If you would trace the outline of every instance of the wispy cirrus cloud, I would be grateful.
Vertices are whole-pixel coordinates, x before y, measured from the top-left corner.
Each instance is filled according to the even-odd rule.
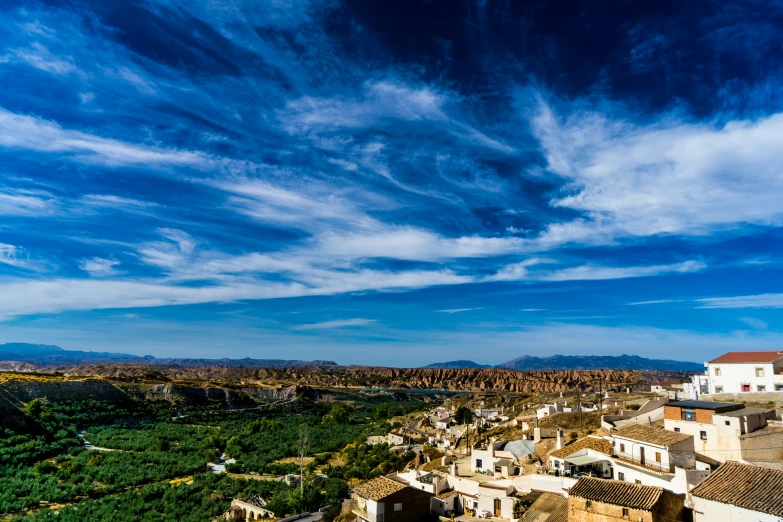
[[[295,328],[297,330],[316,330],[340,328],[369,325],[378,321],[374,319],[356,318],[350,318],[352,319],[335,320],[301,325]]]
[[[716,309],[721,308],[731,309],[754,308],[783,308],[783,294],[768,293],[770,294],[763,294],[728,297],[701,298],[696,300],[700,304],[699,308],[712,308]]]
[[[485,308],[483,307],[472,307],[470,308],[459,308],[445,309],[437,310],[435,311],[441,313],[454,314],[461,313],[471,311],[479,310],[483,310]]]
[[[640,306],[651,305],[664,304],[677,303],[682,302],[682,300],[670,299],[663,299],[659,300],[655,300],[641,301],[627,303],[628,306]]]

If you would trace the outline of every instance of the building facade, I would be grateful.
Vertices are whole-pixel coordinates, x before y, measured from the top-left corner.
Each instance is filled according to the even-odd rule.
[[[665,415],[664,426],[666,430],[693,435],[695,452],[721,462],[732,460],[742,460],[743,435],[749,434],[765,428],[770,420],[775,420],[775,410],[748,408],[741,404],[701,401],[672,401],[664,407]]]
[[[730,352],[707,363],[707,373],[709,377],[710,393],[783,392],[783,352],[777,351],[755,351],[753,352]]]
[[[427,520],[430,516],[432,493],[416,489],[386,477],[378,477],[358,485],[353,489],[351,512],[363,522],[415,522]]]

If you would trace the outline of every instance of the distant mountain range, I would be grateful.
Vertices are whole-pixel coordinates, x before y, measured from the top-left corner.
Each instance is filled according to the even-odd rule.
[[[119,363],[182,366],[205,366],[250,367],[280,368],[310,366],[337,366],[337,362],[320,360],[310,361],[270,359],[209,359],[187,358],[157,358],[149,355],[141,356],[120,353],[68,350],[52,345],[31,344],[25,343],[8,343],[0,345],[0,361],[6,361],[25,362],[41,366],[65,366],[91,364]]]
[[[459,360],[453,361],[439,363],[435,363],[422,367],[425,368],[450,369],[478,368],[491,368],[491,365],[482,365],[470,360]]]
[[[92,364],[107,364],[116,363],[191,367],[196,366],[220,366],[234,368],[252,367],[275,368],[300,367],[319,367],[338,366],[335,361],[319,360],[309,361],[273,359],[253,359],[249,358],[237,359],[157,358],[150,355],[140,356],[120,353],[68,350],[52,345],[17,343],[0,344],[0,361],[11,361],[42,366],[72,366]],[[424,367],[439,369],[500,368],[522,371],[553,370],[591,370],[595,369],[618,370],[645,370],[703,372],[703,364],[669,360],[649,359],[632,355],[608,356],[574,356],[554,355],[549,357],[523,356],[496,366],[483,365],[470,360],[460,360],[431,364]]]
[[[669,371],[704,372],[703,364],[681,361],[654,359],[649,359],[637,356],[624,354],[617,356],[575,356],[555,355],[548,357],[523,356],[493,367],[524,371],[547,370],[591,370],[596,369],[619,370],[648,370]],[[424,367],[426,368],[487,368],[492,367],[465,360],[436,363]]]

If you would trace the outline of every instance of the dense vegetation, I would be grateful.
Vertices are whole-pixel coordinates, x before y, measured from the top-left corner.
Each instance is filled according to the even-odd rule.
[[[14,520],[114,520],[207,521],[226,511],[233,497],[257,495],[267,499],[269,509],[281,516],[338,504],[347,493],[347,480],[368,478],[402,468],[413,455],[394,455],[385,444],[370,447],[363,443],[368,435],[386,433],[391,427],[388,422],[392,415],[424,408],[424,402],[406,397],[365,397],[353,401],[316,402],[303,397],[282,405],[269,405],[241,411],[190,410],[183,416],[181,409],[165,411],[160,405],[138,401],[121,405],[95,400],[66,403],[31,401],[24,408],[34,427],[23,432],[0,427],[0,513],[14,514]],[[279,480],[285,473],[300,472],[295,458],[299,431],[303,425],[310,437],[304,494]],[[230,474],[211,474],[207,462],[217,462],[223,454],[238,461],[228,467]],[[78,436],[83,432],[83,439],[98,447],[114,451],[86,450]]]

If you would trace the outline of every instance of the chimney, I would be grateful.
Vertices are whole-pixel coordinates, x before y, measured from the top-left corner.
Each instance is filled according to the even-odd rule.
[[[561,390],[560,394],[560,398],[563,398],[563,393]]]
[[[458,477],[458,470],[456,462],[452,462],[451,469],[451,474],[456,477],[457,475]]]
[[[557,437],[556,450],[559,450],[563,448],[563,433],[562,428],[557,428]]]

